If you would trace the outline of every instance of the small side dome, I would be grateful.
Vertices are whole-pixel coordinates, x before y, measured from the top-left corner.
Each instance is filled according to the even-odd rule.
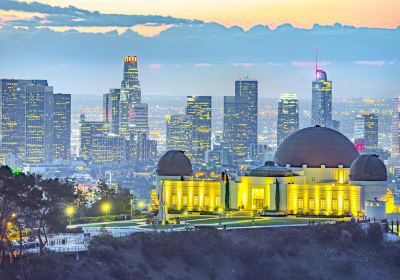
[[[371,154],[365,154],[360,156],[357,160],[354,161],[350,168],[350,181],[387,181],[388,176],[387,175],[387,170],[385,164],[381,161],[377,155]]]
[[[275,162],[273,161],[266,161],[264,164],[264,166],[275,166]]]
[[[193,172],[192,165],[190,159],[185,155],[184,151],[170,150],[163,155],[160,159],[157,166],[157,175],[162,176],[192,176]]]

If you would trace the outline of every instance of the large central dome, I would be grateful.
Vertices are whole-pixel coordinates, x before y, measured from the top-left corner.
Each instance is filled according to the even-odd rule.
[[[346,137],[338,131],[328,128],[317,126],[303,129],[296,132],[287,137],[278,148],[278,149],[275,155],[275,162],[280,166],[302,167],[302,164],[312,168],[318,168],[322,165],[324,165],[328,168],[334,168],[342,164],[345,168],[349,168],[355,159],[359,156],[358,152],[352,142]]]

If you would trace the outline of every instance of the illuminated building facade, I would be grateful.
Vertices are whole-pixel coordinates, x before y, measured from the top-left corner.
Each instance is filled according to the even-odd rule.
[[[223,130],[223,149],[227,152],[228,156],[228,162],[230,165],[237,166],[241,160],[247,157],[250,144],[247,139],[249,131],[248,127],[249,123],[248,118],[248,98],[244,97],[230,96],[224,96],[224,107]]]
[[[171,115],[166,117],[166,150],[178,150],[185,151],[187,155],[191,158],[191,153],[190,155],[191,150],[192,138],[192,121],[190,116],[186,115]]]
[[[87,121],[84,114],[81,115],[80,126],[80,151],[79,155],[85,159],[86,159],[91,155],[89,150],[92,145],[92,143],[94,136],[99,135],[104,135],[108,133],[109,129],[109,124],[104,122],[98,121]]]
[[[400,97],[394,97],[393,100],[392,122],[392,131],[391,152],[391,156],[394,158],[400,158]]]
[[[149,139],[147,133],[135,132],[131,132],[129,135],[129,140],[127,144],[127,156],[128,160],[136,161],[140,161],[157,160],[157,141]]]
[[[351,141],[335,130],[316,126],[300,130],[287,137],[279,147],[275,155],[275,162],[267,161],[264,165],[249,169],[244,175],[235,176],[229,175],[230,179],[227,188],[227,180],[209,181],[198,180],[193,174],[191,162],[182,151],[169,151],[159,160],[157,170],[157,199],[162,198],[168,209],[185,210],[211,210],[217,207],[225,208],[226,188],[229,192],[229,209],[247,211],[260,210],[282,211],[292,214],[321,215],[344,215],[363,216],[365,203],[375,197],[387,202],[387,214],[395,209],[392,196],[387,188],[387,171],[383,162],[375,155],[359,155]]]
[[[121,85],[120,105],[119,122],[120,122],[119,127],[121,133],[124,133],[128,131],[128,117],[129,105],[135,103],[141,103],[141,91],[139,79],[138,74],[138,58],[135,56],[127,56],[124,58],[123,79]]]
[[[88,154],[90,155],[90,159],[93,163],[98,165],[111,164],[117,164],[122,162],[126,160],[126,148],[127,142],[125,137],[113,134],[106,133],[108,134],[101,134],[93,135],[91,143],[88,150]]]
[[[53,159],[56,160],[70,161],[71,133],[71,95],[58,93],[53,95],[54,100],[53,121],[53,136],[54,134],[53,143]]]
[[[128,106],[128,131],[131,132],[144,133],[148,134],[149,133],[148,112],[148,104],[144,103],[133,103]]]
[[[278,106],[277,134],[277,146],[279,146],[287,136],[299,130],[299,106],[297,97],[295,93],[283,93],[280,98]]]
[[[374,114],[370,113],[368,114],[362,114],[357,116],[355,120],[354,127],[354,138],[356,143],[361,141],[365,141],[365,147],[368,149],[378,149],[378,116]]]
[[[327,80],[327,75],[325,71],[317,69],[316,72],[316,79],[312,83],[312,111],[311,122],[312,126],[319,125],[325,127],[332,127],[332,81]]]
[[[17,162],[22,162],[25,157],[25,144],[26,146],[25,137],[25,117],[26,87],[30,85],[35,85],[48,86],[47,80],[30,80],[8,79],[0,79],[0,116],[1,114],[0,123],[0,160],[2,164],[6,164],[6,158],[11,157],[15,158]]]
[[[54,132],[53,119],[54,107],[53,88],[51,87],[37,84],[35,85],[28,85],[25,89],[26,94],[25,115],[25,162],[38,164],[40,163],[51,162],[53,159],[53,142]]]
[[[113,88],[108,91],[110,92],[103,95],[103,122],[105,122],[109,123],[110,134],[111,133],[118,134],[119,132],[119,117],[120,93],[120,89]]]
[[[239,80],[235,81],[235,98],[243,98],[247,99],[247,105],[244,109],[244,115],[242,115],[243,120],[245,125],[243,128],[246,135],[247,142],[246,146],[249,147],[253,144],[257,144],[258,118],[258,81],[254,79],[247,77],[241,77]]]
[[[211,149],[211,123],[212,101],[212,96],[187,96],[187,100],[186,115],[190,116],[193,125],[192,132],[192,142],[191,146],[192,162],[195,164],[204,164],[205,160],[205,152]]]

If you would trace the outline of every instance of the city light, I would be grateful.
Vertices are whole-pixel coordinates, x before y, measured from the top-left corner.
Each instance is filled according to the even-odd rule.
[[[110,212],[112,207],[111,203],[107,202],[103,202],[105,203],[102,203],[101,207],[101,211],[107,215],[109,215]]]
[[[75,213],[76,211],[74,207],[72,206],[67,206],[65,210],[65,214],[69,217],[71,218]]]

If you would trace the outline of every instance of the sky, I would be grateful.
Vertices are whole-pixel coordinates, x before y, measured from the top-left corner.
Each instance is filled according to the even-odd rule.
[[[122,63],[124,55],[135,55],[139,57],[140,77],[144,94],[179,95],[197,94],[221,96],[233,94],[234,80],[241,76],[252,76],[260,81],[260,97],[278,97],[283,91],[294,91],[302,98],[311,98],[311,82],[314,77],[315,49],[319,49],[319,66],[328,72],[328,78],[333,80],[334,98],[361,97],[390,97],[400,94],[400,87],[398,81],[400,66],[400,0],[245,0],[91,0],[52,0],[26,1],[0,0],[0,78],[46,78],[56,91],[77,94],[102,94],[110,88],[119,86],[122,75]]]

